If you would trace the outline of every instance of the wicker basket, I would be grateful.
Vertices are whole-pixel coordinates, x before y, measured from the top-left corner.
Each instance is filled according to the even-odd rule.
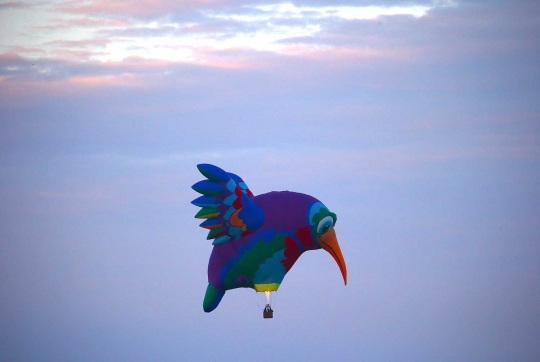
[[[267,304],[264,309],[263,312],[263,318],[273,318],[273,311],[269,304]]]

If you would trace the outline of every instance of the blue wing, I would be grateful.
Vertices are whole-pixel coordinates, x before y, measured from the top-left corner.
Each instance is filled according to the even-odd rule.
[[[196,218],[207,219],[199,225],[209,231],[207,239],[214,239],[213,245],[227,242],[232,239],[243,236],[255,231],[264,223],[264,212],[251,200],[253,194],[241,178],[235,174],[229,173],[216,166],[209,164],[198,164],[198,169],[207,179],[198,182],[191,187],[201,195],[191,203],[202,208],[195,216]]]

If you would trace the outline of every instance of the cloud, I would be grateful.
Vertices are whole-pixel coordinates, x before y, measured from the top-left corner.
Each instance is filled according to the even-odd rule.
[[[482,127],[502,127],[515,118],[520,126],[534,132],[530,125],[538,113],[533,106],[539,85],[535,81],[540,71],[534,57],[533,31],[538,27],[528,12],[512,6],[486,9],[465,3],[461,6],[432,10],[422,18],[392,16],[371,20],[346,20],[326,23],[316,35],[281,39],[286,47],[279,52],[242,46],[218,49],[210,45],[184,46],[164,44],[171,53],[188,49],[189,57],[180,61],[161,58],[157,52],[142,56],[127,56],[117,61],[98,61],[91,54],[102,54],[121,39],[131,46],[148,31],[160,37],[169,32],[174,37],[191,28],[178,28],[166,22],[132,28],[96,29],[92,37],[46,41],[47,46],[57,52],[53,58],[30,48],[17,48],[17,52],[6,52],[0,56],[1,105],[5,109],[27,104],[39,107],[59,106],[66,100],[81,104],[81,110],[75,104],[66,104],[83,120],[88,113],[83,107],[94,108],[100,103],[110,107],[103,119],[161,116],[174,135],[190,128],[174,124],[172,113],[186,122],[197,114],[210,129],[213,120],[225,113],[232,124],[229,135],[233,139],[235,133],[245,134],[244,128],[233,124],[256,120],[260,130],[281,138],[277,131],[291,122],[300,122],[303,128],[302,141],[307,142],[320,131],[333,142],[344,140],[351,145],[357,137],[369,144],[369,138],[401,132],[448,130],[470,127],[470,136],[478,136]],[[240,30],[247,31],[248,25],[228,20],[213,20],[200,25],[194,33],[227,36]],[[508,44],[512,51],[485,46],[489,42]],[[506,11],[513,22],[497,22]],[[482,26],[488,23],[495,32],[481,31]],[[217,135],[202,136],[219,142]],[[256,32],[261,23],[255,22],[252,29]],[[338,127],[349,129],[346,133],[337,132]],[[141,54],[142,44],[132,52]],[[141,131],[138,135],[145,139],[148,135]],[[525,43],[518,42],[520,32]],[[510,68],[504,64],[520,64]],[[112,38],[104,37],[109,30]]]
[[[260,5],[232,2],[178,3],[167,1],[154,1],[146,7],[144,3],[94,1],[90,2],[71,1],[60,3],[57,7],[35,8],[35,16],[40,11],[48,16],[35,17],[41,22],[31,25],[35,29],[48,30],[47,40],[39,43],[51,56],[67,57],[70,52],[64,48],[60,52],[50,46],[57,41],[75,41],[106,36],[111,39],[107,47],[94,53],[72,52],[74,59],[81,60],[86,56],[88,60],[117,61],[127,57],[142,57],[166,59],[172,61],[186,61],[208,63],[208,59],[197,58],[198,49],[213,49],[217,51],[235,49],[252,49],[256,51],[288,52],[291,43],[288,39],[311,39],[312,46],[307,51],[316,46],[329,47],[340,46],[328,38],[324,39],[324,34],[339,23],[362,19],[374,19],[384,16],[405,15],[415,17],[425,16],[430,7],[426,5],[400,6],[305,6],[284,3],[273,5]],[[163,11],[161,16],[147,18],[138,13],[146,11]],[[37,47],[36,39],[27,38],[26,47]],[[294,53],[298,53],[303,43],[294,43]]]
[[[133,1],[135,0],[121,1],[117,0],[109,1],[100,0],[87,2],[83,1],[74,0],[64,2],[57,7],[57,10],[63,12],[77,14],[107,15],[140,17],[144,18],[151,17],[158,17],[179,11],[203,7],[208,7],[224,5],[224,4],[231,3],[223,0],[210,0],[202,2],[194,0],[183,1],[181,2],[169,0],[153,0]]]
[[[107,28],[116,27],[114,28],[123,27],[128,27],[131,23],[125,20],[119,19],[113,19],[90,17],[79,17],[77,18],[54,18],[50,19],[47,25],[40,25],[35,27],[35,29],[42,30],[55,30],[81,28],[87,28],[98,29],[103,27]]]
[[[21,8],[30,6],[31,4],[27,2],[19,1],[10,1],[12,2],[8,2],[0,3],[0,11],[5,9],[16,8]]]
[[[104,47],[112,41],[108,39],[104,39],[92,38],[93,39],[70,40],[55,40],[44,44],[65,48],[77,48],[100,47]]]
[[[252,0],[207,0],[202,2],[193,0],[179,2],[170,0],[118,1],[105,1],[101,0],[89,1],[72,0],[63,2],[57,7],[58,10],[67,13],[115,16],[128,16],[144,18],[158,18],[166,15],[193,10],[216,10],[224,12],[228,12],[233,9],[241,9],[258,8],[264,11],[274,10],[291,13],[320,13],[320,11],[338,13],[342,10],[346,12],[346,17],[355,16],[356,8],[361,7],[372,10],[376,8],[372,1],[365,1],[360,5],[355,1],[317,1],[304,3],[300,1],[292,3],[286,2],[268,5]],[[410,1],[391,0],[375,3],[384,12],[393,12],[412,8]],[[413,3],[419,13],[424,9],[433,6],[434,1],[420,0]],[[452,4],[451,0],[450,1],[436,2],[437,5],[443,5]]]

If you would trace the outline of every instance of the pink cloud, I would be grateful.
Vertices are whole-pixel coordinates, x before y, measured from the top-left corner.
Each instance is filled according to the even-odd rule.
[[[177,66],[181,63],[158,60],[150,60],[134,57],[127,58],[120,62],[87,62],[79,67],[78,74],[71,72],[63,72],[63,69],[82,63],[81,60],[87,59],[88,55],[86,51],[59,50],[60,57],[45,60],[41,59],[28,60],[14,52],[0,54],[0,68],[15,68],[19,71],[5,71],[0,78],[0,107],[9,105],[14,107],[22,98],[29,102],[33,99],[38,99],[44,95],[53,97],[58,96],[68,99],[84,96],[91,93],[100,88],[118,88],[135,87],[149,89],[159,83],[160,79],[155,77],[156,72],[164,72]]]
[[[251,48],[234,48],[223,50],[218,50],[211,48],[193,48],[192,50],[195,63],[214,67],[234,69],[251,68],[274,68],[279,67],[293,58],[326,63],[330,66],[333,64],[350,64],[358,62],[360,60],[368,60],[380,58],[390,58],[395,57],[394,52],[383,49],[362,49],[349,47],[345,48],[326,48],[320,49],[309,45],[307,46],[292,46],[276,52],[270,51],[258,51]]]
[[[225,0],[188,0],[184,1],[168,0],[98,0],[90,2],[91,3],[75,0],[64,3],[57,7],[59,11],[78,14],[119,14],[140,17],[150,17],[182,10],[221,5],[229,2]]]
[[[6,53],[0,54],[0,66],[7,66],[13,63],[19,63],[24,61],[24,58],[20,56],[17,52],[11,51]]]
[[[18,8],[27,7],[31,5],[25,2],[19,1],[14,2],[12,1],[13,2],[0,3],[0,9],[7,8]]]
[[[39,54],[43,55],[47,52],[43,49],[41,48],[30,47],[18,47],[11,49],[10,53],[20,55],[18,54],[35,55]],[[0,57],[4,56],[0,54]]]
[[[196,63],[203,65],[220,68],[237,69],[259,67],[270,67],[272,63],[271,59],[276,55],[272,53],[256,51],[248,48],[238,48],[223,50],[217,50],[210,48],[196,48],[192,50],[193,52],[193,57],[197,59]]]
[[[77,48],[98,47],[102,47],[107,45],[111,41],[108,39],[103,39],[95,38],[93,39],[71,40],[58,40],[45,43],[47,45],[52,45],[62,47],[66,47],[70,48],[74,47]]]
[[[30,94],[39,95],[45,92],[51,95],[62,96],[67,98],[80,96],[93,91],[97,88],[104,87],[132,87],[137,86],[141,87],[145,84],[143,80],[130,74],[123,74],[119,75],[100,75],[74,76],[66,79],[54,80],[42,79],[24,80],[15,80],[7,78],[0,80],[0,85],[4,85],[10,89],[1,91],[0,93],[7,98],[16,98],[21,96]]]
[[[69,19],[58,18],[54,18],[50,20],[49,25],[39,26],[34,27],[37,29],[51,30],[58,29],[64,29],[80,27],[83,28],[95,28],[118,27],[127,27],[132,24],[126,20],[116,19],[96,18],[84,17],[83,18]]]
[[[387,49],[366,48],[346,47],[337,47],[321,48],[313,46],[295,46],[286,48],[282,53],[289,56],[299,56],[323,61],[350,60],[381,58],[390,58],[395,56],[395,52]]]
[[[46,44],[54,47],[54,52],[57,59],[59,58],[73,62],[86,62],[94,56],[107,54],[104,52],[97,51],[96,48],[104,48],[110,41],[106,39],[84,39],[86,40],[70,41],[53,41]]]

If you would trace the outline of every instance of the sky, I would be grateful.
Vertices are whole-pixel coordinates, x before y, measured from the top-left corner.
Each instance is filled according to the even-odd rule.
[[[535,1],[497,0],[373,1],[324,0],[281,2],[242,0],[110,0],[0,1],[0,361],[216,361],[536,361],[540,359],[540,37],[540,4]],[[212,249],[190,203],[197,195],[190,186],[202,178],[195,165],[208,162],[241,176],[256,195],[283,189],[314,195],[339,216],[336,231],[348,269],[347,287],[334,260],[322,250],[303,254],[286,277],[277,294],[273,320],[263,319],[253,289],[230,290],[215,311],[204,314],[202,303],[207,284],[207,262]]]

